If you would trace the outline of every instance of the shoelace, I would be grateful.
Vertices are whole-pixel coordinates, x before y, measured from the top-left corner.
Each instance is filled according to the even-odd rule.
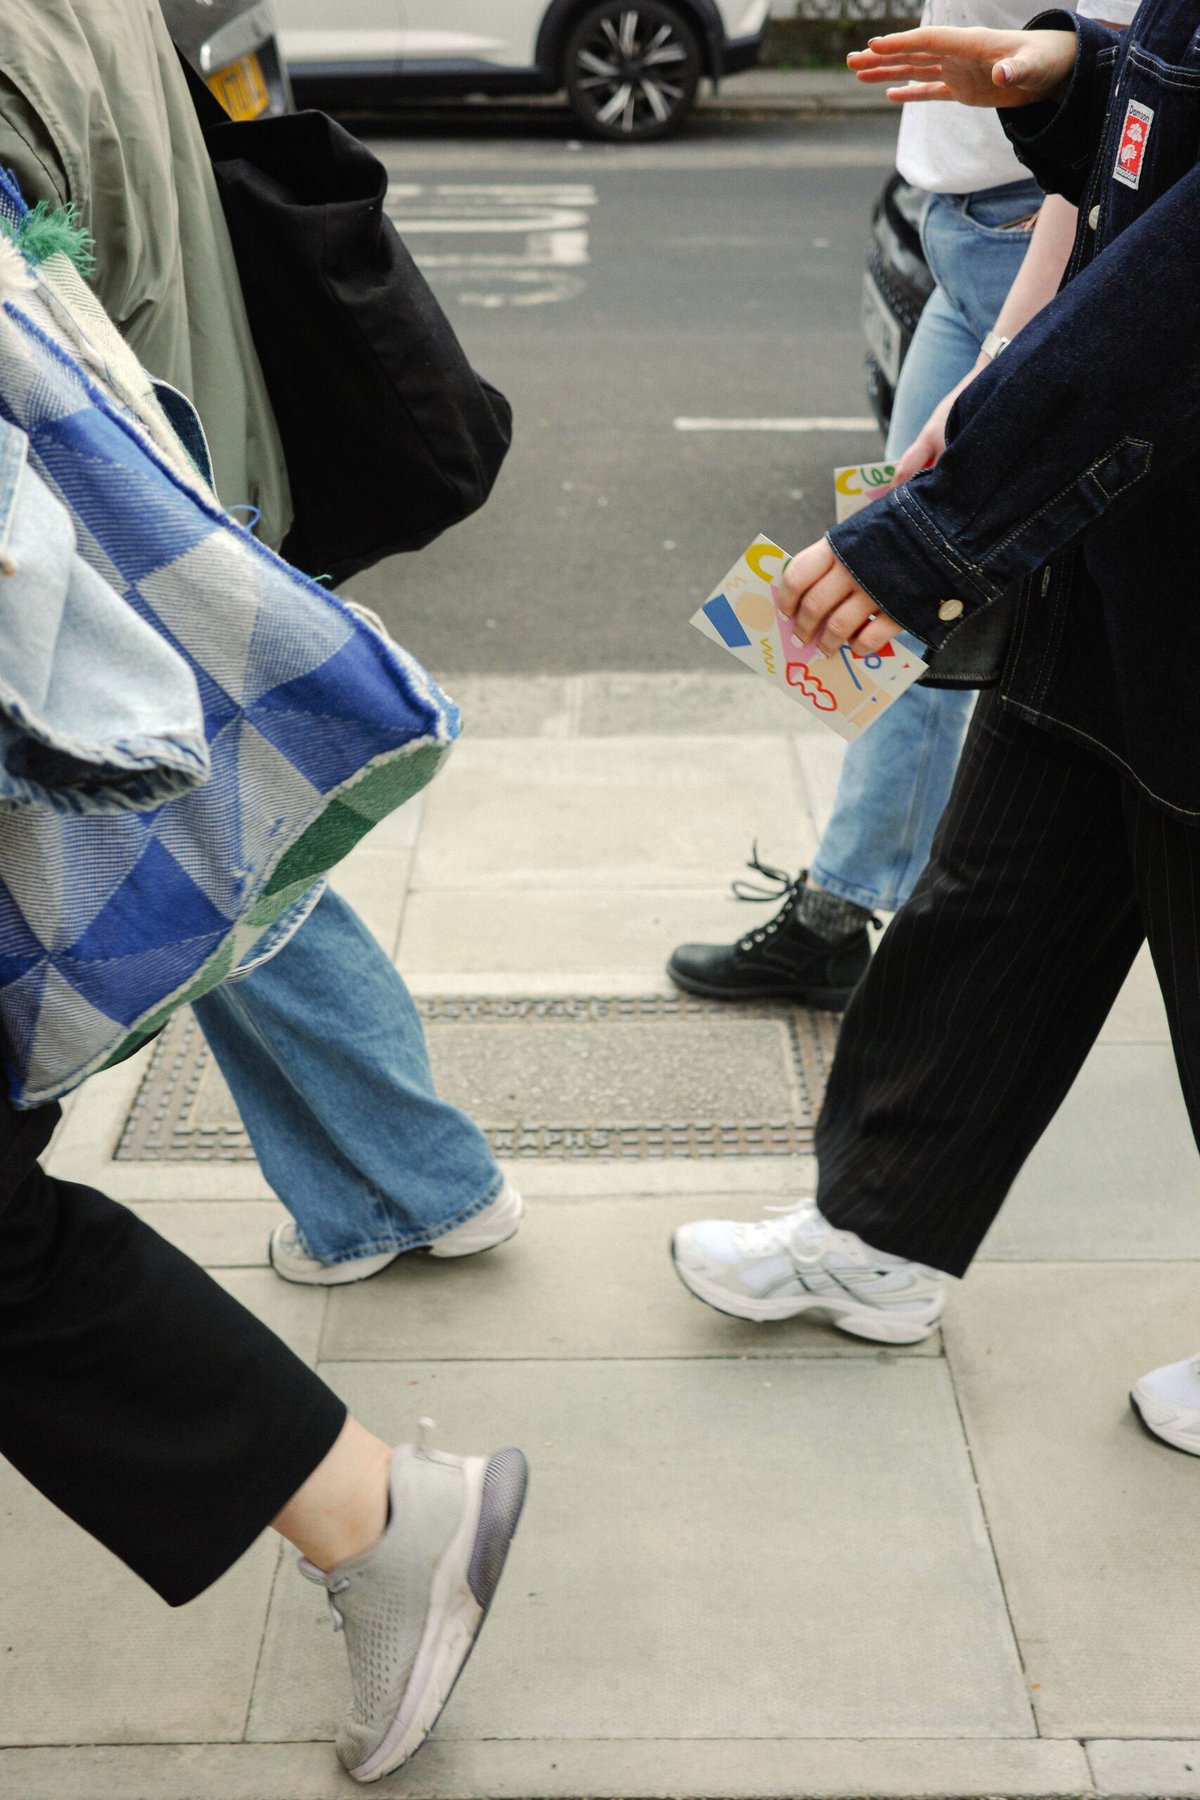
[[[807,880],[807,870],[802,870],[793,878],[785,871],[763,863],[759,857],[756,839],[752,847],[752,855],[746,866],[765,877],[773,886],[765,888],[737,877],[732,884],[732,890],[739,899],[757,904],[782,899],[782,904],[774,917],[764,925],[739,940],[739,950],[748,951],[763,943],[780,931],[790,918],[797,899]]]
[[[350,1589],[351,1579],[348,1575],[332,1576],[302,1555],[297,1562],[303,1577],[325,1588],[327,1604],[335,1633],[345,1629],[345,1615],[336,1603],[336,1597]],[[420,1454],[427,1455],[433,1446],[433,1436],[436,1428],[433,1419],[423,1415],[418,1421],[417,1449]]]
[[[778,1216],[741,1226],[738,1233],[741,1243],[754,1254],[767,1254],[778,1251],[805,1263],[816,1263],[839,1236],[821,1215],[812,1201],[805,1200],[784,1205],[766,1205],[764,1211]]]
[[[773,886],[763,887],[739,877],[731,883],[732,890],[737,898],[753,903],[764,903],[776,900],[783,901],[775,916],[764,926],[739,939],[738,948],[747,953],[779,932],[790,921],[797,902],[807,883],[808,869],[801,869],[793,879],[786,871],[762,862],[757,853],[757,840],[753,841],[751,857],[745,865],[767,879]],[[882,920],[870,913],[870,923],[878,929],[882,928]]]
[[[348,1576],[330,1578],[325,1572],[304,1557],[300,1557],[298,1566],[305,1578],[325,1588],[327,1604],[335,1632],[339,1632],[345,1628],[345,1616],[336,1603],[335,1597],[349,1589],[351,1582]]]
[[[794,879],[784,870],[763,863],[758,855],[756,839],[752,845],[752,855],[746,866],[767,879],[772,885],[766,888],[739,877],[731,883],[732,891],[737,898],[752,903],[763,903],[782,899],[787,892],[806,879],[807,871],[803,871]]]

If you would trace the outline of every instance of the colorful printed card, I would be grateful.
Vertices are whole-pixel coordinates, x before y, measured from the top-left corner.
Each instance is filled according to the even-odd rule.
[[[767,537],[758,536],[690,621],[694,626],[744,664],[786,691],[848,741],[855,739],[924,672],[926,664],[898,643],[888,643],[881,652],[863,656],[846,646],[829,658],[814,643],[801,644],[779,602],[783,591],[776,585],[791,557]]]
[[[874,462],[834,468],[835,518],[838,524],[851,516],[880,495],[891,481],[896,467],[893,463]]]

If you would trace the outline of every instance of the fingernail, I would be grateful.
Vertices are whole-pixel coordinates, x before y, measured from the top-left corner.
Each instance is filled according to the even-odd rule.
[[[1010,84],[1013,80],[1013,71],[1010,63],[1006,62],[1001,62],[998,66],[999,73],[1004,84]]]

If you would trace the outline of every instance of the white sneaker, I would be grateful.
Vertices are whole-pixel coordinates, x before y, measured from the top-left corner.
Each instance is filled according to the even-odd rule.
[[[498,1583],[523,1503],[528,1474],[522,1452],[507,1448],[488,1457],[459,1458],[421,1446],[399,1446],[392,1457],[389,1524],[374,1548],[325,1572],[301,1556],[301,1573],[325,1587],[336,1630],[344,1630],[352,1685],[351,1710],[337,1737],[337,1756],[355,1780],[370,1783],[402,1766],[428,1738],[471,1652]]]
[[[1182,1361],[1156,1369],[1140,1379],[1131,1391],[1131,1402],[1147,1429],[1169,1445],[1194,1455],[1200,1455],[1200,1356],[1193,1356]]]
[[[326,1264],[311,1256],[295,1221],[289,1218],[274,1229],[269,1240],[269,1260],[276,1273],[287,1281],[311,1285],[344,1285],[367,1279],[383,1270],[404,1252],[392,1251]],[[431,1255],[444,1258],[472,1255],[495,1247],[514,1236],[523,1218],[524,1204],[521,1194],[507,1180],[497,1198],[474,1216],[427,1244],[412,1247],[427,1250]]]
[[[516,1234],[524,1216],[524,1203],[521,1195],[510,1182],[506,1181],[498,1197],[484,1209],[453,1229],[430,1242],[427,1249],[432,1257],[452,1258],[476,1254],[504,1243]]]
[[[810,1310],[825,1312],[840,1330],[875,1341],[900,1344],[917,1342],[929,1336],[939,1323],[944,1305],[944,1277],[939,1271],[871,1249],[854,1234],[834,1229],[810,1201],[777,1210],[778,1218],[750,1224],[706,1219],[682,1226],[673,1236],[672,1253],[677,1274],[694,1295],[719,1311],[757,1322],[785,1319]]]

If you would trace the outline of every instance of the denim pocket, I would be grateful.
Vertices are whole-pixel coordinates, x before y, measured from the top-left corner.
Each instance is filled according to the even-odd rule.
[[[1191,45],[1170,45],[1187,56],[1185,62],[1169,62],[1155,53],[1154,34],[1130,45],[1119,74],[1099,166],[1099,245],[1110,241],[1137,219],[1151,203],[1190,172],[1200,152],[1200,60],[1191,60]]]
[[[1033,181],[1015,183],[1008,187],[963,195],[960,207],[960,217],[964,225],[983,237],[1009,238],[1015,232],[1027,235],[1032,229],[1043,199],[1042,191]]]

